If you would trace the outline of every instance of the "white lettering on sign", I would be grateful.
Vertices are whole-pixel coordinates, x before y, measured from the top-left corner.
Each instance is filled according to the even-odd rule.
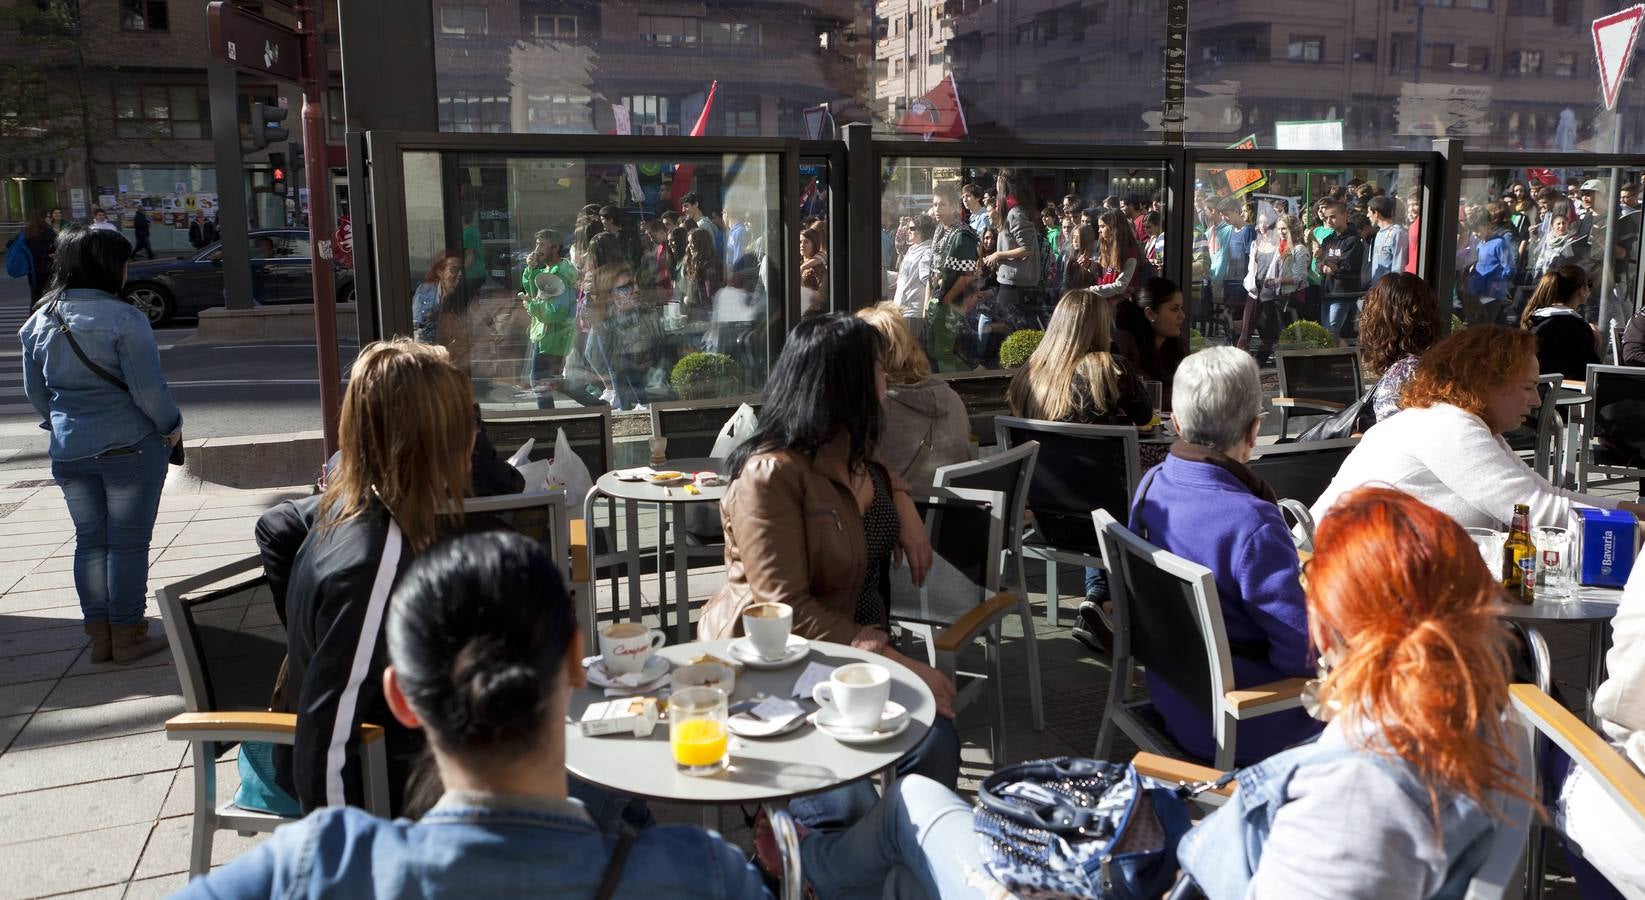
[[[318,242],[319,255],[323,259],[331,260],[333,256],[332,242],[328,240],[323,240]]]
[[[227,41],[227,58],[231,61],[237,61],[237,47],[235,41]]]

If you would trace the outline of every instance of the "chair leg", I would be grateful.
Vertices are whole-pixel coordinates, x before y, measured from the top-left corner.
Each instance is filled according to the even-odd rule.
[[[1102,718],[1093,755],[1095,759],[1106,760],[1110,757],[1116,724],[1115,713],[1124,701],[1126,688],[1132,677],[1130,659],[1120,659],[1117,653],[1111,663],[1110,685],[1107,700],[1102,713]]]
[[[192,742],[194,768],[194,811],[190,855],[190,878],[207,874],[210,870],[214,835],[217,827],[216,814],[216,775],[215,744],[211,742]]]
[[[929,664],[934,668],[938,667],[938,656],[934,639],[934,630],[932,626],[922,623],[901,623],[902,630],[919,636],[925,648]]]
[[[1058,582],[1058,563],[1048,558],[1045,562],[1046,569],[1045,584],[1048,628],[1059,628],[1060,600],[1060,592]]]
[[[1543,894],[1545,875],[1548,829],[1533,821],[1530,831],[1526,862],[1527,900],[1540,900]]]
[[[1006,749],[1006,710],[1004,693],[1005,689],[1003,666],[1003,646],[1001,630],[997,624],[989,633],[987,641],[989,661],[989,676],[995,699],[995,723],[993,739],[991,743],[992,762],[995,767],[1004,764]]]
[[[1041,732],[1045,729],[1043,706],[1043,699],[1038,648],[1031,608],[1025,596],[1019,595],[1018,614],[1022,627],[1026,658],[1032,721],[1034,731]]]
[[[1235,767],[1235,745],[1237,721],[1227,710],[1217,712],[1214,722],[1214,736],[1216,747],[1214,763],[1215,767],[1224,771],[1232,771]]]
[[[670,511],[667,504],[657,505],[657,541],[656,545],[657,565],[659,629],[666,634],[669,630],[668,596],[669,590],[667,572],[667,562],[668,518]]]

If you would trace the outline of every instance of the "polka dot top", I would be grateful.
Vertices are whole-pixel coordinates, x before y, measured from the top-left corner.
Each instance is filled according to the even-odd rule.
[[[880,573],[888,564],[892,547],[899,533],[898,515],[880,467],[871,464],[867,467],[873,484],[873,498],[863,517],[867,564],[862,589],[857,602],[854,619],[857,624],[889,629],[889,616],[886,602],[880,591]]]

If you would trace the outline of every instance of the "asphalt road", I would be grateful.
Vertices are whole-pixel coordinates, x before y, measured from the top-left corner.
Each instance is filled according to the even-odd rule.
[[[278,434],[318,430],[321,426],[316,350],[312,344],[294,342],[259,344],[195,344],[185,340],[193,335],[192,322],[157,329],[163,369],[184,417],[185,438]],[[0,469],[36,469],[47,465],[45,433],[38,428],[39,418],[22,393],[20,347],[15,335],[29,314],[26,281],[0,276]],[[341,367],[346,373],[357,348],[351,343],[341,349]]]

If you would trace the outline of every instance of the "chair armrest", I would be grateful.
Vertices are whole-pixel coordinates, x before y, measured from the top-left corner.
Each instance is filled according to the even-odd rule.
[[[1630,813],[1641,828],[1645,828],[1645,776],[1609,743],[1572,713],[1533,684],[1510,684],[1510,696],[1515,709],[1532,725],[1568,754],[1576,763],[1591,773],[1605,791]]]
[[[1247,718],[1300,707],[1302,695],[1308,679],[1297,677],[1246,688],[1227,691],[1224,695],[1224,702],[1237,718]]]
[[[935,636],[934,643],[936,650],[943,653],[957,653],[983,631],[994,624],[1006,615],[1015,611],[1019,602],[1018,596],[1010,593],[1001,593],[973,608]]]
[[[297,715],[290,713],[241,711],[185,713],[173,717],[166,722],[165,729],[170,740],[242,741],[256,740],[287,744],[294,741]],[[379,740],[385,735],[382,726],[366,723],[360,727],[362,743],[370,744]]]
[[[1213,782],[1225,775],[1221,770],[1148,752],[1139,752],[1132,759],[1132,764],[1139,774],[1172,783],[1184,783]],[[1232,783],[1208,792],[1231,797],[1237,784]]]
[[[1272,406],[1293,409],[1314,409],[1329,412],[1338,412],[1345,408],[1345,404],[1336,402],[1304,398],[1276,397],[1271,400]]]
[[[589,548],[588,532],[585,519],[569,520],[569,539],[572,567],[571,579],[574,584],[581,584],[587,581],[589,577],[588,547]]]

